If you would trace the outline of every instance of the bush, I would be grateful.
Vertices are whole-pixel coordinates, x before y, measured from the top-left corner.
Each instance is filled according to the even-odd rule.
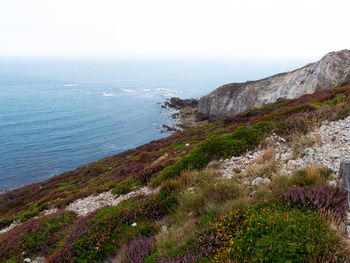
[[[113,252],[123,244],[139,236],[151,236],[154,232],[154,221],[158,220],[165,214],[166,210],[158,200],[156,195],[144,197],[140,196],[130,200],[125,201],[117,206],[103,208],[96,212],[84,218],[80,219],[70,234],[66,239],[60,250],[52,256],[48,262],[91,262],[105,260],[108,254]],[[136,222],[136,226],[131,225]]]
[[[134,190],[134,188],[141,187],[142,185],[142,183],[130,177],[120,182],[115,185],[112,191],[114,195],[121,195],[126,194]]]
[[[223,179],[220,174],[214,171],[198,172],[193,171],[184,173],[175,181],[183,187],[177,189],[171,192],[176,193],[176,206],[173,206],[174,210],[170,215],[168,219],[168,228],[163,229],[156,235],[157,244],[156,248],[159,255],[171,257],[183,253],[187,249],[186,242],[191,239],[192,235],[200,225],[204,225],[213,218],[224,213],[228,209],[232,209],[233,203],[237,204],[236,200],[242,196],[243,192],[235,180],[231,179]]]
[[[122,256],[121,262],[126,263],[143,263],[147,257],[151,254],[152,254],[154,246],[154,242],[153,239],[144,237],[140,237],[134,239],[130,241],[128,245],[126,246],[125,251]]]
[[[211,223],[210,227],[205,230],[198,233],[191,244],[186,254],[174,260],[164,260],[164,262],[311,262],[341,262],[344,247],[339,237],[329,229],[327,221],[323,218],[315,211],[297,208],[277,200],[273,200],[243,209],[235,209]]]
[[[0,236],[0,259],[7,259],[12,257],[18,259],[23,259],[22,251],[26,251],[28,255],[43,254],[49,253],[58,248],[59,245],[76,219],[76,214],[69,212],[61,212],[48,216],[31,220]]]
[[[151,183],[153,187],[159,186],[162,181],[175,178],[180,175],[181,171],[189,169],[199,169],[205,167],[212,159],[229,158],[233,156],[238,156],[246,151],[258,146],[267,133],[273,129],[273,124],[270,122],[261,122],[250,127],[239,127],[231,134],[220,136],[213,134],[207,137],[202,143],[173,165],[167,167],[159,173],[159,175],[153,179]]]
[[[305,169],[299,170],[298,170],[292,175],[289,181],[290,185],[299,186],[307,186],[324,184],[330,177],[331,173],[332,175],[332,170],[331,170],[327,168],[319,168],[315,166],[312,166]]]
[[[287,189],[281,195],[284,199],[299,205],[308,206],[315,209],[326,212],[327,211],[331,212],[335,217],[339,218],[343,218],[347,210],[347,201],[346,194],[337,188],[333,188],[328,186],[314,186],[310,187],[295,187]]]
[[[180,188],[181,187],[179,182],[174,180],[168,180],[163,183],[157,195],[157,202],[161,204],[161,205],[166,211],[170,211],[176,208],[176,207],[178,203],[176,194]]]

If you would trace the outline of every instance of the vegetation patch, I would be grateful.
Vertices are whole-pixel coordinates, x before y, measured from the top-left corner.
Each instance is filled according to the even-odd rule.
[[[301,207],[296,208],[288,203],[277,200],[272,200],[242,209],[235,209],[215,220],[209,223],[209,227],[203,231],[197,233],[192,242],[188,247],[188,253],[173,260],[167,260],[167,262],[320,262],[341,262],[343,257],[342,250],[345,247],[340,238],[334,232],[330,230],[326,219],[320,216],[318,212]]]
[[[71,212],[60,212],[55,214],[36,219],[33,219],[24,223],[18,227],[0,236],[0,259],[4,260],[10,258],[18,260],[22,260],[26,257],[39,254],[44,255],[49,254],[59,248],[60,244],[63,240],[76,219],[76,215]]]
[[[233,133],[220,136],[215,135],[211,135],[206,139],[197,147],[190,151],[188,155],[185,156],[173,165],[167,167],[159,173],[159,175],[153,179],[152,184],[153,187],[160,185],[163,180],[175,178],[183,171],[190,169],[199,169],[204,167],[213,159],[227,158],[240,155],[246,151],[258,146],[267,133],[271,132],[274,126],[272,122],[261,122],[250,127],[243,126],[236,129]]]
[[[323,120],[334,121],[350,115],[350,84],[340,88],[318,92],[290,100],[282,100],[227,117],[199,128],[189,129],[81,167],[75,170],[49,179],[41,183],[29,185],[0,195],[0,228],[7,226],[16,219],[25,223],[0,236],[0,261],[10,263],[23,261],[23,257],[42,255],[46,257],[48,262],[99,262],[119,252],[122,262],[245,262],[346,262],[344,248],[339,236],[329,229],[326,220],[317,212],[328,213],[342,219],[344,215],[344,194],[326,185],[333,172],[325,168],[311,167],[297,172],[290,177],[278,175],[278,166],[271,158],[270,163],[250,171],[252,177],[260,176],[271,180],[269,185],[262,184],[256,187],[240,184],[238,180],[222,178],[218,172],[207,168],[209,161],[238,156],[260,145],[266,136],[272,131],[295,143],[295,157],[303,154],[303,150],[317,140],[303,140],[302,135],[321,124]],[[116,194],[125,194],[151,182],[152,186],[160,186],[159,193],[151,196],[139,196],[113,207],[107,207],[77,220],[75,214],[63,213],[32,219],[54,204],[56,208],[63,208],[76,199],[111,190]],[[28,254],[22,255],[22,250]]]
[[[118,195],[122,195],[130,192],[142,186],[143,184],[138,180],[134,180],[134,179],[129,177],[129,178],[126,179],[116,184],[112,189],[113,194]]]
[[[50,257],[49,262],[84,262],[100,261],[106,259],[108,255],[115,253],[118,248],[123,244],[128,242],[133,239],[142,236],[148,237],[153,235],[155,228],[154,223],[162,217],[167,212],[157,196],[144,197],[140,196],[133,199],[125,201],[117,206],[111,207],[103,208],[97,212],[79,220],[65,241],[60,250]]]

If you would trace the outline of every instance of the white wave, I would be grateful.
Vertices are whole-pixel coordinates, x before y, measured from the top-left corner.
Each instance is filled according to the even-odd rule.
[[[168,91],[168,89],[162,88],[157,88],[157,91]]]
[[[65,84],[64,87],[75,87],[79,85],[80,84]]]
[[[107,93],[103,92],[102,95],[103,96],[107,97],[118,96],[115,94],[111,93]]]
[[[123,89],[121,90],[127,93],[136,93],[136,91],[135,90]]]
[[[151,89],[144,89],[141,91],[147,92],[151,91]]]

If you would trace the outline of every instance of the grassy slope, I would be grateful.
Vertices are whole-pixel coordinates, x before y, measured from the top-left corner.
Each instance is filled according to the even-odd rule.
[[[25,221],[37,215],[43,210],[51,206],[63,208],[72,201],[78,198],[112,189],[116,193],[120,194],[129,192],[134,186],[149,184],[153,186],[162,185],[163,181],[168,181],[179,176],[183,170],[204,168],[210,160],[239,154],[258,145],[273,126],[275,132],[288,136],[295,132],[306,132],[310,125],[316,125],[326,119],[335,120],[347,116],[350,111],[350,85],[345,85],[340,88],[320,92],[310,95],[305,95],[297,99],[289,100],[280,100],[273,104],[266,105],[257,109],[251,109],[243,113],[224,118],[218,121],[196,129],[192,129],[177,133],[167,138],[154,141],[150,143],[114,156],[108,157],[59,176],[54,177],[43,182],[26,186],[0,195],[0,227],[5,226],[17,219]],[[152,209],[150,218],[143,216],[140,222],[140,229],[126,229],[123,238],[131,237],[136,233],[147,232],[146,236],[158,231],[153,219],[172,213],[172,208],[178,197],[165,195],[163,190],[156,198],[157,208]],[[86,256],[98,259],[102,258],[111,251],[120,245],[111,245],[118,233],[108,235],[109,248],[105,250],[99,250],[92,256],[87,252]],[[135,211],[149,202],[147,198],[143,200],[135,200],[136,204],[129,207],[127,211]],[[126,224],[141,217],[136,211],[133,218],[124,219]],[[60,254],[52,247],[52,250],[45,250],[44,254],[55,251]],[[86,224],[78,221],[75,227]],[[98,215],[94,215],[93,222],[97,220]],[[248,128],[237,128],[241,126],[252,126]],[[53,247],[61,246],[54,242]],[[66,229],[62,233],[70,232]],[[96,230],[100,229],[97,223]],[[0,258],[5,255],[0,253]],[[60,237],[61,243],[64,237]],[[84,251],[90,250],[84,247]]]

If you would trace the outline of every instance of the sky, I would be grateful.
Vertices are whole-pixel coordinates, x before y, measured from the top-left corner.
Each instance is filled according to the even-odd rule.
[[[249,58],[317,58],[331,51],[350,48],[350,35],[349,20],[350,0],[282,0],[108,0],[0,0],[0,56],[61,57],[150,58],[228,58],[232,57]]]

